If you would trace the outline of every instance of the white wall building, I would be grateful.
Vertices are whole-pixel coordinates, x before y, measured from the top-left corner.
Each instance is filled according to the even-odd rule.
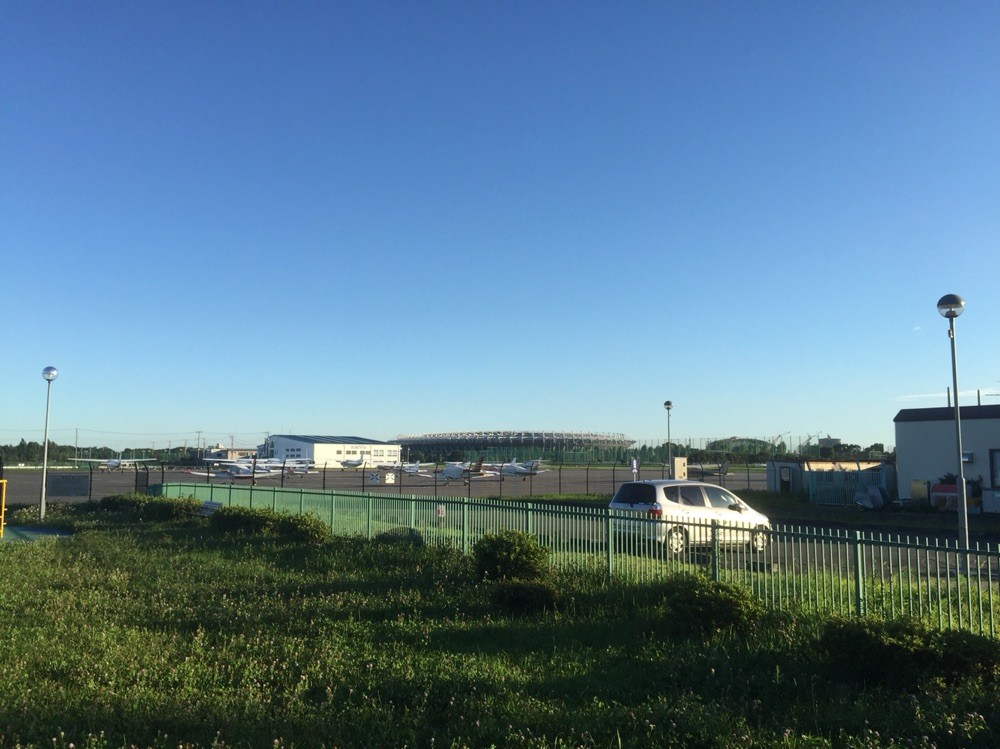
[[[366,464],[373,466],[377,464],[400,463],[401,445],[353,436],[272,435],[258,448],[258,457],[279,460],[311,460],[317,468],[329,467],[338,469],[342,461],[363,459]]]
[[[908,499],[922,487],[935,484],[946,474],[957,474],[958,464],[954,407],[929,408],[901,410],[894,419],[895,429],[898,485],[901,498]],[[967,482],[982,479],[984,511],[1000,511],[995,502],[1000,501],[1000,405],[960,406],[963,455],[963,472]]]

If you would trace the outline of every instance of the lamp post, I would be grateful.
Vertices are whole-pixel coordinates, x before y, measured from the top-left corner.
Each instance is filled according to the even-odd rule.
[[[959,541],[963,549],[969,549],[969,543],[966,488],[964,476],[964,470],[960,414],[958,392],[957,361],[955,335],[955,319],[963,312],[965,303],[961,296],[954,294],[947,294],[938,301],[937,306],[939,313],[949,321],[949,329],[954,397],[954,415],[956,434],[957,468],[957,490],[959,525]]]
[[[670,430],[670,418],[672,406],[673,406],[672,401],[668,400],[663,404],[667,414],[668,429],[667,440],[668,457],[669,475],[670,479],[674,479],[674,469],[672,459],[672,448]]]
[[[48,452],[48,433],[49,411],[51,384],[58,376],[58,372],[55,367],[50,366],[43,368],[42,377],[47,381],[46,394],[46,400],[45,417],[43,437],[43,455],[41,489],[39,510],[40,516],[40,520],[44,520],[46,507],[47,460]]]

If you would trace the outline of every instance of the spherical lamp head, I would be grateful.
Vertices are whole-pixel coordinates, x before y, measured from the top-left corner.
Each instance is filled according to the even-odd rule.
[[[42,376],[46,381],[50,382],[56,379],[58,375],[58,370],[52,366],[47,366],[42,371]]]
[[[940,298],[937,304],[937,309],[942,316],[949,319],[958,317],[963,312],[965,305],[964,299],[960,296],[956,294],[948,294]]]
[[[672,408],[672,401],[668,400],[663,403],[665,409],[669,412]]]

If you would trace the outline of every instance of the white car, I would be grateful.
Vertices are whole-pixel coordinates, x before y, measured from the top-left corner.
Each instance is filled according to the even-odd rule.
[[[763,551],[769,542],[771,527],[768,517],[753,509],[733,493],[715,484],[684,480],[648,480],[627,482],[620,486],[610,502],[615,528],[622,532],[639,535],[664,545],[671,554],[680,555],[690,546],[706,546],[712,543],[713,523],[718,542],[725,545],[746,544],[755,552]]]

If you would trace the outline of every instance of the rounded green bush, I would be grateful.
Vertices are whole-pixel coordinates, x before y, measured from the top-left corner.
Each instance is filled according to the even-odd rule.
[[[422,535],[418,530],[406,527],[398,527],[379,532],[374,535],[373,539],[376,543],[389,544],[403,544],[421,547],[426,544]]]
[[[491,601],[494,607],[514,616],[522,615],[555,611],[558,596],[556,587],[548,581],[536,580],[506,580],[496,583],[491,592]]]
[[[824,623],[819,636],[819,648],[831,676],[845,681],[893,686],[903,689],[912,689],[936,677],[950,682],[962,678],[978,677],[993,680],[1000,676],[1000,641],[963,631],[936,630],[914,620],[906,619],[883,621],[865,618],[855,619],[834,618]]]
[[[130,492],[122,494],[104,497],[99,500],[100,509],[111,512],[131,512],[139,510],[153,498],[141,492]]]
[[[548,558],[549,550],[539,545],[535,537],[520,531],[506,530],[497,533],[485,535],[475,543],[473,549],[477,571],[481,579],[502,580],[514,579],[523,580],[542,580],[548,575],[549,569]]]
[[[281,536],[295,540],[310,543],[323,543],[330,540],[332,536],[329,526],[315,514],[310,513],[305,515],[290,515],[280,514],[276,517],[274,525],[274,532]]]
[[[152,498],[141,506],[141,514],[143,519],[153,521],[171,521],[187,519],[195,516],[201,505],[201,501],[187,496],[186,498]]]
[[[225,533],[241,533],[258,534],[271,532],[275,524],[276,514],[270,510],[244,507],[233,505],[220,508],[213,513],[210,518],[210,527]]]
[[[662,604],[668,630],[680,635],[696,633],[703,636],[720,631],[737,629],[746,632],[753,631],[763,616],[764,609],[747,590],[730,584],[710,580],[701,575],[684,573],[671,577],[662,586]]]

